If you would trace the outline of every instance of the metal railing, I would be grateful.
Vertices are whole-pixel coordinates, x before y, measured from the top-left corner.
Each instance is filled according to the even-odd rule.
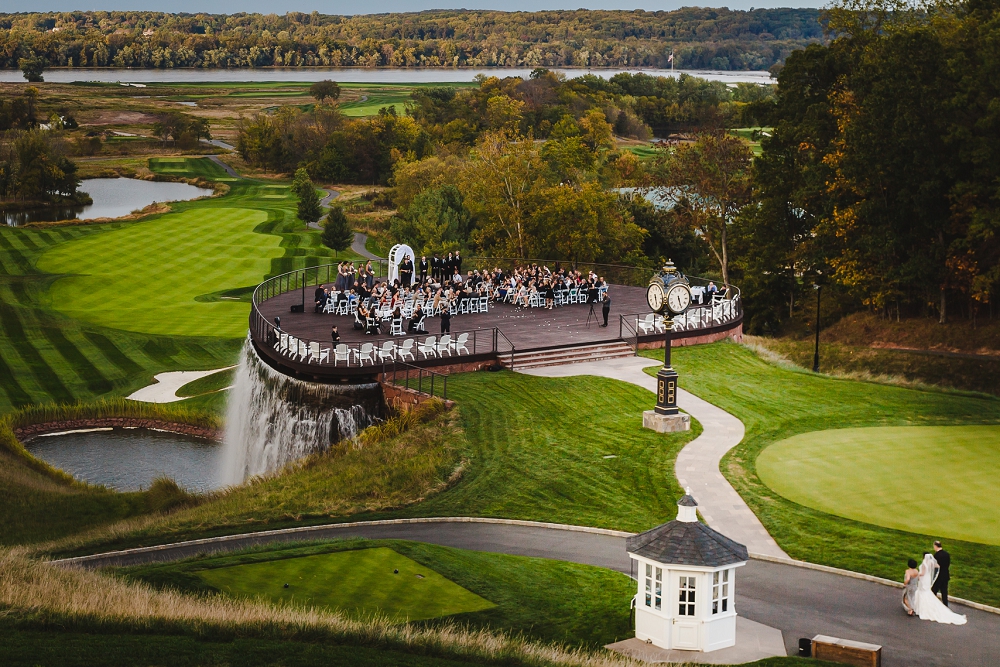
[[[383,383],[398,385],[402,384],[404,387],[432,397],[437,396],[447,401],[447,384],[448,376],[428,369],[412,365],[404,362],[394,361],[391,365],[383,367],[381,379]],[[440,395],[436,393],[436,387],[440,391]],[[423,391],[427,383],[427,391]]]
[[[619,337],[626,342],[632,347],[634,353],[638,354],[638,334],[637,325],[638,315],[619,315],[620,325],[620,332]],[[632,321],[633,316],[637,321]]]
[[[495,335],[494,340],[494,346],[498,359],[501,353],[509,353],[510,357],[510,361],[509,370],[514,370],[515,354],[515,346],[505,334],[498,328],[494,328]],[[502,345],[509,349],[501,349]]]

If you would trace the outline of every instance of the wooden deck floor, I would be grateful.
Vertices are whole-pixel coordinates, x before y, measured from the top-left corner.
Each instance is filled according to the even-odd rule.
[[[649,313],[644,287],[612,286],[609,291],[612,301],[608,328],[601,328],[601,304],[595,304],[594,311],[599,320],[587,326],[589,305],[579,304],[562,306],[549,310],[538,308],[524,309],[502,304],[492,306],[489,313],[457,315],[451,318],[452,333],[497,327],[509,338],[519,352],[557,346],[614,341],[620,339],[619,314]],[[313,313],[312,302],[314,288],[306,288],[306,313],[291,313],[289,307],[302,301],[301,292],[290,292],[275,297],[260,304],[259,310],[271,323],[276,315],[281,317],[281,327],[285,332],[306,340],[329,341],[332,326],[336,324],[343,343],[370,342],[389,339],[387,335],[372,337],[353,329],[354,317]],[[430,335],[437,335],[441,329],[437,317],[424,320]]]

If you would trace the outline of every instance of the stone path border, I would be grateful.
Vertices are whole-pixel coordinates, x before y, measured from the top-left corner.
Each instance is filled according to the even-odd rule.
[[[678,405],[702,425],[703,433],[682,448],[675,464],[675,473],[682,487],[690,489],[707,524],[727,536],[747,546],[749,551],[772,557],[788,559],[787,555],[767,532],[763,525],[721,473],[719,467],[722,457],[744,438],[744,426],[738,419],[721,409],[681,389],[678,395]],[[655,360],[639,357],[624,358],[537,368],[518,371],[530,375],[549,377],[569,377],[581,375],[599,376],[628,382],[656,393],[656,379],[644,372],[643,368],[660,364]]]
[[[155,382],[132,393],[126,399],[150,403],[169,403],[184,400],[189,397],[180,397],[176,395],[176,391],[186,384],[221,371],[227,370],[236,367],[232,366],[212,370],[202,371],[174,371],[160,373],[154,376]]]

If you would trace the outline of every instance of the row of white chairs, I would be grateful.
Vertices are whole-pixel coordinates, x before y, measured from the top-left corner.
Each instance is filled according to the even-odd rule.
[[[371,343],[364,343],[354,350],[346,344],[338,344],[334,350],[334,366],[342,361],[350,365],[353,361],[362,366],[367,362],[374,365],[377,357],[378,362],[415,360],[415,353],[421,353],[424,359],[432,357],[442,357],[446,352],[449,356],[471,354],[467,346],[471,334],[463,333],[453,339],[448,333],[440,337],[430,336],[423,340],[409,339],[398,342],[388,340],[379,345]]]
[[[318,363],[322,363],[329,360],[330,348],[323,348],[317,341],[307,342],[285,333],[280,333],[275,342],[274,349],[280,353],[293,359],[310,363],[314,361]]]

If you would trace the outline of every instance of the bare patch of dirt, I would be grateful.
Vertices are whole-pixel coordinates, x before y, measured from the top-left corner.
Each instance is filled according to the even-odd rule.
[[[114,125],[137,125],[155,123],[160,119],[157,116],[147,113],[135,111],[119,110],[102,110],[87,114],[86,113],[84,121],[79,124],[89,126]]]

